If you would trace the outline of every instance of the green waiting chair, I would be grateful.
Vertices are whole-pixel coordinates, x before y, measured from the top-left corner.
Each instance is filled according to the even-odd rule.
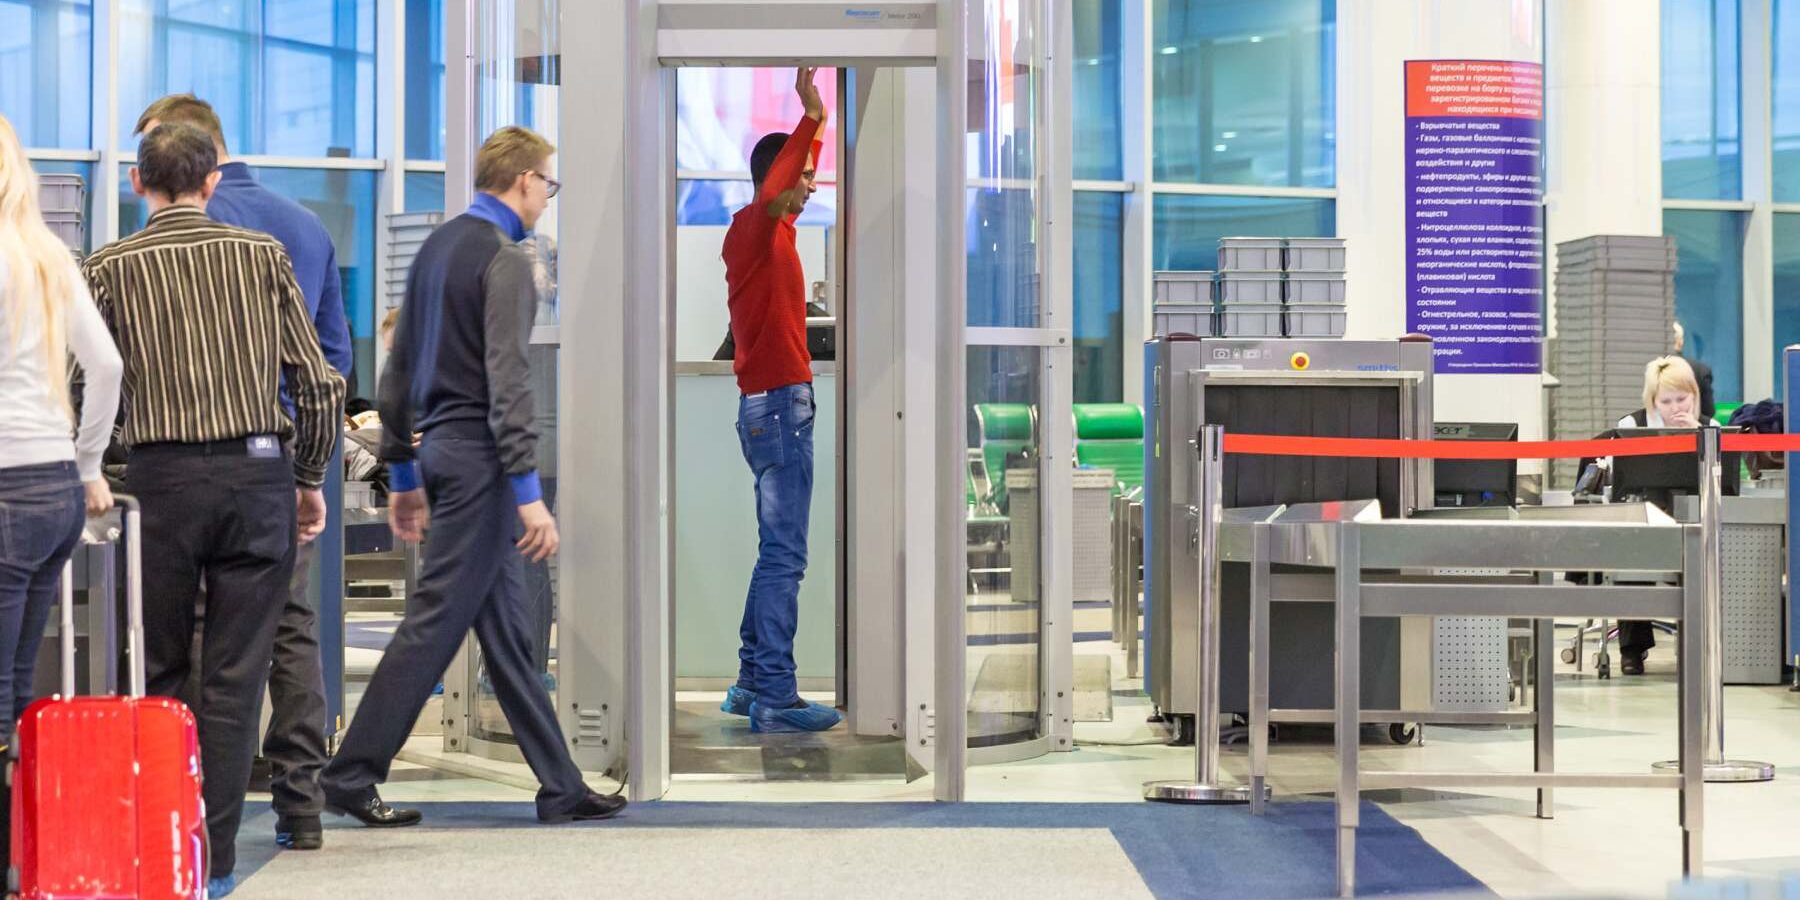
[[[1135,404],[1121,403],[1075,404],[1073,409],[1076,441],[1075,460],[1082,467],[1111,469],[1114,473],[1113,497],[1142,487],[1144,478],[1144,423],[1142,409]]]
[[[989,494],[985,501],[1002,514],[1006,511],[1005,471],[1008,456],[1022,453],[1035,452],[1036,430],[1036,411],[1031,405],[1016,403],[986,403],[973,406],[979,427],[979,442],[985,470],[989,480]]]

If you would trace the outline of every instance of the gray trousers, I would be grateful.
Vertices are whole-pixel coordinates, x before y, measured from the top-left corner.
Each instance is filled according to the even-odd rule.
[[[394,756],[402,749],[420,712],[471,628],[476,632],[498,700],[525,759],[542,785],[536,803],[540,817],[565,813],[584,800],[588,790],[571,756],[537,665],[539,621],[526,596],[523,559],[515,543],[523,532],[518,510],[486,422],[479,422],[462,432],[447,426],[426,433],[419,455],[432,517],[416,589],[407,599],[404,617],[376,668],[340,748],[321,775],[321,783],[333,793],[357,799],[387,779]]]
[[[329,727],[319,640],[318,613],[308,586],[312,566],[320,553],[317,542],[301,545],[276,635],[268,683],[271,716],[262,749],[271,767],[271,790],[274,810],[281,816],[319,816],[323,809],[323,797],[317,779],[327,760],[326,737]]]

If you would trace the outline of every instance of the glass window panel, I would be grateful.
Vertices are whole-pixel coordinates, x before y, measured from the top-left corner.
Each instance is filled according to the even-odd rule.
[[[405,177],[404,194],[404,207],[406,213],[440,211],[445,211],[445,174],[440,172],[408,172]]]
[[[1735,199],[1741,196],[1739,56],[1739,9],[1737,0],[1662,0],[1662,97],[1663,197],[1683,199]]]
[[[78,149],[89,147],[91,130],[90,90],[92,51],[91,31],[92,15],[90,0],[0,0],[0,114],[8,118],[26,147]]]
[[[687,171],[748,173],[750,151],[766,133],[791,132],[804,111],[794,91],[794,70],[790,68],[683,68],[678,70],[677,131],[677,167]],[[823,143],[816,171],[828,174],[837,172],[837,76],[835,69],[820,69],[815,81],[823,101],[832,112],[818,136]]]
[[[1074,398],[1075,403],[1116,402],[1123,400],[1122,239],[1123,194],[1106,192],[1075,192],[1073,212],[1074,248],[1073,260]]]
[[[1302,237],[1335,235],[1335,204],[1333,200],[1304,198],[1267,198],[1162,194],[1155,197],[1153,251],[1155,270],[1216,270],[1218,240],[1223,237],[1241,236]]]
[[[1335,180],[1335,3],[1330,0],[1272,0],[1252,4],[1236,0],[1156,0],[1152,8],[1152,45],[1154,124],[1154,178],[1167,181],[1268,186],[1331,186]]]
[[[682,179],[677,184],[676,225],[729,225],[734,214],[752,201],[754,196],[751,182],[743,180]],[[801,214],[795,221],[796,225],[833,227],[836,223],[836,185],[821,183]]]
[[[1786,381],[1782,360],[1782,350],[1789,345],[1800,344],[1800,213],[1777,214],[1773,217],[1774,241],[1774,344],[1777,396],[1783,398]]]
[[[415,159],[443,161],[445,141],[445,65],[443,25],[443,0],[407,0],[405,9],[406,47],[405,67],[406,89],[406,157]]]
[[[169,0],[161,4],[166,10],[165,16],[171,21],[207,25],[223,28],[240,30],[249,28],[255,23],[255,15],[260,4],[257,0]],[[154,4],[137,4],[149,7]]]
[[[352,339],[355,358],[354,397],[374,398],[374,347],[377,300],[375,269],[377,214],[377,172],[254,167],[254,176],[266,187],[305,206],[319,216],[331,236],[342,281],[342,294]],[[132,193],[128,166],[122,166],[119,209],[121,237],[140,231],[148,217],[147,203]]]
[[[266,3],[230,2],[158,2],[154,0],[120,0],[120,134],[127,147],[135,143],[131,133],[145,106],[167,93],[192,92],[211,103],[220,116],[229,150],[238,155],[320,156],[374,156],[374,0],[270,0]]]
[[[1073,177],[1078,179],[1117,180],[1122,178],[1122,130],[1121,85],[1123,4],[1110,0],[1075,0],[1073,7],[1073,34],[1075,67],[1073,75]]]
[[[1742,402],[1743,301],[1742,296],[1745,214],[1735,212],[1666,210],[1664,214],[1664,234],[1676,238],[1679,264],[1676,275],[1676,317],[1686,331],[1685,355],[1708,364],[1714,372],[1715,399],[1719,402]]]
[[[1027,7],[990,2],[970,5],[969,44],[972,78],[969,102],[970,131],[965,136],[966,169],[967,321],[968,326],[1034,328],[1043,326],[1036,234],[1037,173],[1034,146],[1032,102],[1040,96],[1036,70],[1032,67],[1038,53],[1035,12]]]
[[[1035,347],[968,347],[966,369],[970,415],[968,459],[958,462],[969,470],[969,594],[967,604],[968,745],[972,748],[1007,744],[1034,738],[1038,732],[1039,637],[1041,630],[1041,495],[1038,489],[1042,350]]]
[[[332,4],[315,0],[266,0],[263,6],[266,34],[272,38],[279,38],[318,45],[331,45],[335,43],[336,15]]]
[[[1772,117],[1774,198],[1777,202],[1800,202],[1800,0],[1775,0],[1774,16]]]

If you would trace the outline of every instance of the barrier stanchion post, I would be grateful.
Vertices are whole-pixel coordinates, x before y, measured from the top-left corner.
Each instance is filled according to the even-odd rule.
[[[1705,619],[1699,664],[1702,676],[1701,721],[1705,781],[1717,783],[1770,781],[1774,776],[1774,768],[1770,763],[1725,759],[1724,746],[1723,657],[1722,476],[1721,432],[1717,426],[1707,426],[1699,430],[1699,507],[1705,572],[1702,581],[1705,598],[1703,614]],[[1653,769],[1680,770],[1679,759],[1655,763]],[[1687,666],[1692,661],[1681,658],[1680,665]],[[1683,622],[1682,628],[1689,628],[1691,623]]]
[[[1198,512],[1199,620],[1197,656],[1198,687],[1194,728],[1195,778],[1191,781],[1148,781],[1144,786],[1144,799],[1162,802],[1209,804],[1243,804],[1252,799],[1249,786],[1222,784],[1219,777],[1220,734],[1219,723],[1220,701],[1218,679],[1220,636],[1220,609],[1218,531],[1222,516],[1223,463],[1223,427],[1206,424],[1199,433],[1197,479],[1195,503]]]
[[[1783,454],[1786,483],[1786,560],[1788,573],[1800,571],[1800,542],[1794,537],[1800,528],[1800,490],[1796,490],[1794,473],[1800,462],[1800,453],[1790,451]],[[1783,350],[1784,415],[1783,430],[1789,435],[1797,433],[1793,409],[1796,399],[1800,397],[1800,345],[1790,345]],[[1792,663],[1792,690],[1800,693],[1800,616],[1793,612],[1795,605],[1793,599],[1788,597],[1788,630],[1785,643],[1788,656]]]

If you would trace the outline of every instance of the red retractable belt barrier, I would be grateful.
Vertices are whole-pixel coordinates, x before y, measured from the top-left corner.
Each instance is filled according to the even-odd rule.
[[[1457,441],[1338,438],[1225,433],[1223,449],[1226,454],[1325,457],[1486,460],[1642,456],[1699,452],[1697,435],[1684,434],[1599,440],[1515,442],[1505,441]],[[1800,434],[1726,434],[1721,436],[1721,450],[1732,452],[1800,452]]]
[[[1800,434],[1780,434],[1734,433],[1721,435],[1721,449],[1725,451],[1742,452],[1800,452]]]
[[[1326,438],[1239,434],[1228,432],[1224,436],[1224,451],[1229,454],[1332,457],[1434,459],[1535,459],[1654,455],[1697,452],[1697,438],[1688,434],[1604,440],[1539,442],[1404,440],[1392,439]]]

